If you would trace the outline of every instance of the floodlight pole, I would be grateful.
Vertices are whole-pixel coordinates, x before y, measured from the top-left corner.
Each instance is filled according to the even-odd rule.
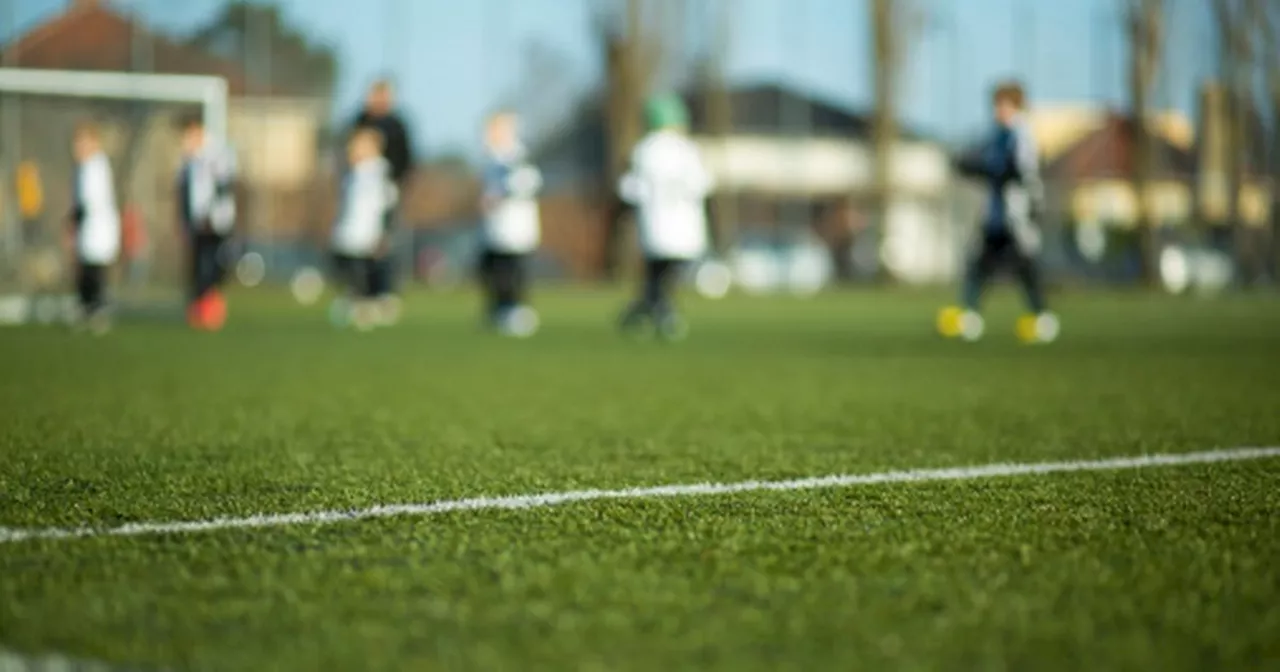
[[[111,99],[128,99],[200,104],[208,133],[215,139],[226,140],[228,107],[228,87],[225,79],[217,76],[31,69],[25,68],[0,68],[0,92],[7,92],[40,95]]]

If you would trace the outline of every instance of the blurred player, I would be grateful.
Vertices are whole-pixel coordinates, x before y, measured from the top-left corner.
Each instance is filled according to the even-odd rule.
[[[687,332],[687,326],[676,312],[671,298],[684,264],[705,255],[708,241],[705,200],[711,190],[712,182],[695,145],[685,134],[688,118],[684,103],[674,95],[661,95],[650,100],[645,108],[649,132],[634,148],[629,172],[620,180],[619,189],[622,199],[636,207],[640,242],[645,261],[644,280],[641,295],[624,313],[621,324],[625,331],[633,332],[651,323],[661,337],[671,340],[681,339]]]
[[[106,289],[110,267],[116,262],[120,245],[120,220],[116,205],[112,169],[101,144],[100,131],[96,125],[87,122],[79,124],[74,132],[73,151],[77,165],[73,186],[73,206],[70,218],[74,236],[74,247],[77,263],[77,293],[81,310],[81,323],[96,335],[104,333],[110,329],[110,318],[107,310]]]
[[[488,119],[485,139],[487,152],[482,200],[484,216],[481,270],[486,296],[486,318],[491,325],[508,335],[527,337],[536,331],[539,321],[536,311],[527,304],[527,279],[529,258],[537,249],[540,237],[538,204],[535,198],[541,186],[541,176],[537,168],[527,163],[525,150],[518,137],[518,118],[512,112],[499,112]]]
[[[1044,189],[1039,172],[1037,146],[1023,118],[1025,94],[1021,84],[1006,81],[994,90],[992,102],[996,127],[980,153],[960,161],[958,168],[964,174],[986,180],[989,190],[976,252],[970,260],[963,282],[962,306],[943,309],[937,326],[944,336],[975,340],[980,339],[986,327],[979,311],[983,289],[997,270],[1007,266],[1014,272],[1024,291],[1031,313],[1019,319],[1016,329],[1019,338],[1026,342],[1048,342],[1056,338],[1059,330],[1058,318],[1048,310],[1036,258],[1042,245],[1038,221],[1043,205]]]
[[[412,138],[407,126],[395,107],[395,90],[390,80],[383,79],[375,82],[369,89],[363,108],[352,124],[352,131],[364,128],[376,130],[381,138],[382,155],[388,163],[391,180],[402,193],[406,190],[407,184],[413,165]],[[379,297],[379,319],[385,323],[394,322],[400,314],[400,301],[396,293],[394,255],[389,252],[381,255],[374,264],[371,292]],[[394,209],[387,212],[389,222],[388,231],[394,231],[393,225],[396,214]]]
[[[366,330],[383,323],[378,290],[378,261],[388,253],[390,226],[389,213],[397,203],[398,192],[392,180],[389,164],[382,156],[382,137],[373,128],[358,128],[349,139],[347,149],[348,169],[343,177],[340,211],[332,233],[333,264],[337,278],[346,293],[335,304],[332,315],[339,321],[349,321],[359,329]]]
[[[181,141],[184,162],[178,177],[178,200],[181,220],[189,251],[189,286],[188,322],[195,329],[215,330],[222,327],[226,316],[226,304],[220,288],[226,273],[226,244],[234,228],[236,213],[234,186],[236,163],[234,155],[228,148],[217,145],[209,139],[201,116],[193,116],[182,120]]]

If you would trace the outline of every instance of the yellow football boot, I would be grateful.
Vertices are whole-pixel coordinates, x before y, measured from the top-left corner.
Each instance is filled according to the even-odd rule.
[[[940,335],[947,338],[956,338],[960,337],[962,329],[962,317],[964,312],[960,307],[950,306],[941,310],[937,316],[936,327]]]
[[[1050,343],[1056,340],[1060,331],[1060,323],[1056,315],[1048,311],[1037,315],[1026,314],[1019,318],[1015,327],[1015,331],[1018,338],[1023,344],[1037,344]]]
[[[1015,333],[1019,341],[1025,344],[1033,344],[1038,342],[1036,327],[1037,318],[1035,315],[1027,314],[1019,317],[1015,324]]]

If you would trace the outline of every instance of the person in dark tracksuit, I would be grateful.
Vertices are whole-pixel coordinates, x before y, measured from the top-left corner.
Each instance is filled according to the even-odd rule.
[[[72,239],[77,265],[76,288],[80,306],[80,323],[96,334],[106,333],[111,326],[107,306],[106,288],[110,267],[116,262],[120,247],[120,218],[116,203],[112,170],[108,159],[101,146],[100,133],[96,125],[87,122],[78,125],[74,133],[73,146],[76,168],[73,186],[73,207],[69,218],[72,229]]]
[[[194,329],[215,330],[221,328],[226,318],[226,303],[220,289],[226,273],[227,242],[234,229],[236,214],[235,194],[236,158],[229,148],[217,144],[208,137],[202,118],[196,115],[183,120],[181,127],[184,161],[177,180],[179,215],[188,247],[189,269],[188,322]]]
[[[972,341],[980,339],[986,328],[980,312],[981,297],[986,285],[998,270],[1006,267],[1015,274],[1023,290],[1030,313],[1019,319],[1016,329],[1019,338],[1028,343],[1052,341],[1058,336],[1059,320],[1048,308],[1036,257],[1041,247],[1040,214],[1043,208],[1044,188],[1039,174],[1038,151],[1033,137],[1023,118],[1025,94],[1021,85],[1014,81],[997,85],[992,98],[995,128],[978,153],[964,157],[958,163],[959,173],[986,181],[988,192],[974,251],[965,271],[960,306],[944,309],[939,317],[938,328],[943,335]]]
[[[394,88],[389,80],[379,80],[373,84],[367,95],[364,107],[352,124],[352,131],[362,128],[370,128],[377,131],[382,140],[382,155],[388,165],[391,178],[400,193],[404,192],[413,167],[413,148],[411,134],[401,115],[395,111]],[[392,249],[375,261],[371,289],[382,301],[381,313],[383,321],[394,322],[399,313],[399,301],[396,295],[394,255]],[[395,211],[388,213],[390,228],[394,225]]]

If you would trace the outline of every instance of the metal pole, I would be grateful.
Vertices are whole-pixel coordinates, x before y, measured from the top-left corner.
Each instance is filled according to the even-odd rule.
[[[776,201],[774,209],[777,219],[773,224],[772,238],[774,242],[775,248],[780,248],[783,240],[783,232],[789,225],[791,211],[786,199],[791,195],[780,189],[775,194]],[[778,110],[779,124],[781,132],[780,137],[783,143],[794,142],[789,133],[793,118],[792,111],[787,99],[785,85],[779,91]],[[788,47],[793,29],[788,20],[782,20],[777,22],[778,30],[777,36],[780,42],[782,53],[789,53]],[[779,249],[775,249],[774,254],[778,256],[780,261]],[[790,13],[788,18],[795,15]],[[779,5],[779,11],[783,11]]]
[[[802,177],[807,167],[802,150],[811,138],[811,112],[805,100],[787,98],[784,88],[781,92],[779,115],[783,130],[795,132],[783,134],[784,142],[792,142],[794,151],[790,153],[790,169]],[[784,20],[779,22],[782,45],[794,45],[794,51],[802,61],[809,53],[804,47],[804,20],[809,0],[798,0]],[[783,202],[779,211],[781,216],[777,232],[778,239],[793,239],[807,219],[804,206],[797,202],[803,195],[784,189],[782,194]],[[797,97],[803,93],[796,91]]]
[[[399,97],[407,83],[402,81],[400,66],[410,61],[406,36],[406,26],[412,23],[405,14],[410,6],[399,0],[383,0],[383,15],[388,24],[386,28],[386,43],[383,56],[385,72],[391,73],[396,82],[396,90]],[[403,277],[404,269],[409,268],[411,278],[413,265],[412,233],[408,225],[409,215],[407,209],[403,203],[398,211],[401,220],[400,225],[394,229],[390,255],[393,263],[388,273]],[[399,286],[399,277],[390,279],[394,286]],[[404,189],[409,185],[399,185]]]
[[[120,204],[123,208],[135,208],[142,214],[142,221],[152,221],[157,214],[154,205],[156,198],[156,183],[155,166],[144,157],[136,156],[140,152],[145,152],[147,126],[152,115],[135,113],[127,116],[141,127],[130,129],[131,141],[134,155],[124,158],[133,165],[120,166],[120,170],[125,171],[133,184],[126,182],[121,185]],[[150,40],[144,38],[144,31],[138,30],[142,17],[141,6],[146,0],[132,0],[128,6],[130,22],[130,72],[146,72],[153,68]],[[139,262],[134,256],[141,250],[126,249],[126,280],[123,284],[127,291],[136,291],[133,266]],[[141,189],[135,201],[130,192],[132,187],[140,182]],[[146,101],[134,101],[130,103],[135,109],[151,104]],[[140,171],[144,177],[140,180],[136,179]],[[150,234],[134,232],[133,236]]]
[[[0,101],[0,135],[4,139],[0,144],[0,178],[12,184],[16,169],[22,158],[21,103],[15,95],[5,95]],[[3,226],[5,237],[3,253],[0,257],[5,259],[4,267],[16,269],[19,265],[17,261],[21,252],[22,228],[20,207],[13,198],[3,198],[4,206],[0,214],[7,222],[8,226]],[[6,0],[4,7],[4,26],[13,34],[17,31],[15,0]],[[0,185],[0,194],[17,193],[10,190],[10,184]],[[11,56],[7,51],[4,55],[4,66],[10,66]]]
[[[1037,35],[1036,19],[1037,15],[1035,9],[1037,0],[1014,0],[1014,55],[1015,61],[1022,64],[1023,78],[1029,84],[1037,80],[1037,51],[1035,46]]]
[[[959,33],[959,26],[957,5],[953,2],[950,6],[951,12],[946,19],[949,40],[950,60],[950,85],[949,89],[950,109],[958,112],[962,103],[962,97],[960,75],[962,68],[961,60],[964,54]],[[958,140],[961,132],[960,116],[957,112],[950,115],[951,131],[954,139]]]
[[[405,4],[399,0],[380,0],[384,39],[382,53],[382,68],[385,74],[399,78],[398,66],[405,61],[405,52],[407,44],[404,38],[406,28],[406,24],[410,23],[405,15]]]
[[[1102,8],[1098,7],[1094,12],[1089,38],[1089,51],[1093,55],[1092,72],[1091,76],[1093,93],[1096,98],[1103,99],[1109,94],[1108,60],[1104,51],[1111,46],[1105,42],[1105,36],[1106,16]]]

